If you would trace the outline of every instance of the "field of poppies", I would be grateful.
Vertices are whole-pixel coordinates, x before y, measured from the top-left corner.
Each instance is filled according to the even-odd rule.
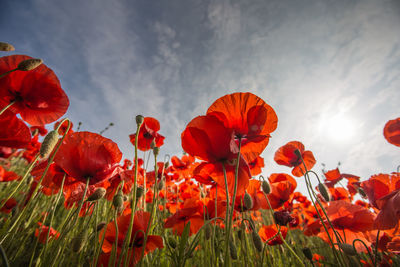
[[[374,175],[363,181],[355,174],[342,173],[338,168],[321,173],[312,170],[318,159],[299,140],[284,144],[276,151],[274,159],[277,164],[287,166],[288,173],[274,173],[267,177],[260,175],[265,162],[260,156],[269,143],[269,139],[277,127],[278,118],[273,108],[262,99],[248,91],[222,96],[209,106],[205,114],[192,119],[180,135],[184,155],[159,157],[165,137],[160,134],[160,121],[151,117],[136,116],[137,132],[125,134],[130,138],[135,154],[134,160],[124,159],[116,143],[98,133],[79,131],[79,125],[63,117],[69,106],[69,101],[55,73],[40,60],[24,55],[7,55],[0,58],[0,234],[1,266],[394,266],[400,266],[400,235],[398,231],[400,216],[400,171],[394,166],[394,173]],[[382,135],[390,144],[400,147],[400,118],[387,121]],[[1,54],[15,49],[11,44],[0,43]],[[307,190],[306,195],[296,191],[297,183],[305,183]],[[145,158],[138,158],[138,151],[147,151]],[[56,122],[51,130],[45,125]]]

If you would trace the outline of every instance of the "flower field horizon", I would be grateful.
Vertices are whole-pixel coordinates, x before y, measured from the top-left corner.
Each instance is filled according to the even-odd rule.
[[[116,141],[102,136],[113,124],[98,133],[80,130],[80,123],[65,117],[70,101],[55,72],[41,60],[27,55],[0,55],[0,245],[2,266],[241,266],[400,266],[400,236],[399,232],[400,208],[400,166],[393,166],[393,171],[385,174],[376,169],[376,174],[363,179],[355,173],[348,173],[340,167],[320,172],[314,169],[317,163],[322,163],[301,139],[281,144],[270,161],[285,167],[286,171],[263,176],[264,160],[261,156],[278,126],[279,116],[271,105],[252,92],[237,92],[220,96],[202,113],[188,121],[180,136],[183,155],[166,155],[162,158],[160,152],[168,140],[162,134],[163,121],[133,113],[136,132],[127,133],[135,154],[133,161],[123,155]],[[386,118],[381,138],[387,140],[387,145],[400,147],[400,118]],[[15,50],[14,45],[0,42],[0,54]],[[299,192],[300,184],[307,190]]]

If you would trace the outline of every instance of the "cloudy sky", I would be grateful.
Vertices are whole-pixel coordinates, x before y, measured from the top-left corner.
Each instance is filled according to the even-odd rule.
[[[116,125],[103,134],[116,142],[127,158],[133,158],[133,148],[128,137],[135,129],[134,117],[138,114],[157,118],[161,124],[161,134],[167,137],[160,153],[181,155],[180,134],[191,119],[204,113],[215,100],[223,95],[239,91],[249,91],[261,97],[274,108],[279,118],[278,125],[263,155],[266,164],[264,175],[290,169],[274,164],[273,155],[279,147],[292,140],[304,142],[306,149],[312,150],[318,162],[315,169],[320,171],[322,162],[331,170],[340,160],[342,172],[357,174],[364,179],[375,173],[394,171],[400,163],[400,149],[386,142],[382,134],[385,122],[400,116],[400,1],[337,0],[333,1],[310,0],[298,1],[266,0],[254,1],[180,1],[170,0],[166,1],[48,0],[17,1],[5,0],[0,11],[1,39],[16,46],[14,53],[41,58],[58,76],[71,102],[67,116],[77,125],[81,120],[83,130],[98,132],[112,122]]]

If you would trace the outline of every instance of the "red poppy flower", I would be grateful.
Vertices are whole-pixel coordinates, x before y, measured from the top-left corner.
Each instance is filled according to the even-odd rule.
[[[5,182],[19,180],[20,178],[20,176],[16,174],[16,173],[12,171],[8,171],[3,168],[4,167],[0,165],[0,182]]]
[[[23,121],[17,118],[18,117],[10,112],[11,111],[6,110],[0,117],[0,128],[2,129],[0,132],[0,146],[15,148],[24,148],[30,143],[31,139],[31,134],[29,129]]]
[[[315,165],[316,161],[311,151],[305,151],[304,145],[300,142],[296,141],[292,141],[281,147],[276,151],[274,159],[277,164],[286,166],[290,167],[294,167],[292,174],[297,177],[303,176],[305,172],[305,169],[302,162],[300,157],[298,157],[295,153],[296,150],[299,150],[307,169],[309,170]]]
[[[239,149],[233,137],[233,132],[225,127],[222,122],[215,117],[206,115],[208,116],[199,116],[193,119],[187,126],[181,136],[183,149],[189,154],[205,161],[194,170],[194,175],[203,173],[206,169],[210,177],[224,189],[225,185],[222,166],[223,163],[227,173],[228,189],[230,193],[233,193],[235,171],[237,156]],[[242,195],[248,185],[248,181],[250,177],[250,171],[248,166],[242,155],[240,156],[237,191],[237,195]]]
[[[361,183],[361,187],[366,194],[368,198],[370,203],[376,208],[380,209],[377,204],[377,200],[382,198],[387,195],[391,192],[395,190],[400,189],[400,175],[392,174],[377,174],[379,175],[374,175],[370,177],[370,179]]]
[[[392,145],[400,146],[400,118],[396,118],[398,119],[391,120],[387,122],[384,128],[384,136],[389,143],[394,144]]]
[[[400,217],[400,205],[399,207],[400,199],[400,188],[383,197],[375,201],[380,211],[376,218],[375,223],[376,228],[381,230],[385,230],[394,228],[398,224]]]
[[[116,234],[115,222],[110,222],[105,229],[99,234],[100,242],[105,230],[105,236],[102,248],[103,254],[100,261],[104,266],[108,266],[108,260],[112,251],[112,248],[117,238],[117,256],[119,256],[123,245],[124,240],[128,232],[129,224],[130,224],[131,210],[129,209],[124,214],[117,218],[118,232],[118,237]],[[128,245],[132,257],[129,260],[128,266],[131,266],[135,264],[140,260],[144,242],[144,236],[143,232],[146,232],[149,220],[150,220],[150,213],[142,211],[137,211],[135,213],[130,244]],[[164,247],[162,238],[157,235],[148,235],[146,245],[144,251],[144,255],[155,250],[157,248],[162,248]]]
[[[46,242],[47,236],[49,231],[49,236],[48,241],[50,241],[54,239],[58,239],[60,235],[61,234],[54,229],[44,225],[40,222],[38,222],[39,228],[38,227],[35,231],[35,236],[38,237],[40,243],[45,244]]]
[[[271,188],[271,193],[267,195],[269,201],[273,209],[276,209],[282,206],[286,202],[290,200],[293,195],[293,193],[297,186],[297,183],[294,178],[287,174],[281,173],[275,173],[270,175],[269,179]]]
[[[3,206],[0,210],[0,212],[6,213],[7,214],[11,213],[13,208],[17,206],[18,202],[13,198],[11,198],[7,200],[6,201]],[[6,200],[2,200],[1,202],[0,200],[0,203],[4,203],[2,202]]]
[[[76,132],[67,135],[53,161],[59,166],[70,176],[86,184],[88,178],[90,179],[89,184],[95,184],[104,180],[107,180],[115,174],[114,172],[118,165],[122,157],[122,155],[116,143],[98,134],[89,132]]]
[[[43,64],[30,71],[15,71],[0,79],[0,109],[5,107],[13,101],[16,102],[8,109],[14,113],[19,113],[24,121],[32,125],[43,125],[55,121],[63,115],[67,111],[69,104],[68,98],[62,89],[58,79],[52,70]],[[12,55],[0,58],[0,73],[4,73],[13,69],[17,68],[18,64],[24,60],[32,58],[24,55]]]
[[[260,236],[263,242],[265,242],[271,238],[272,238],[274,235],[275,237],[269,241],[268,241],[268,245],[272,246],[275,245],[283,244],[283,240],[281,239],[280,235],[275,236],[277,234],[278,231],[275,225],[271,225],[267,226],[263,225],[260,229],[258,233]],[[287,228],[283,226],[280,227],[282,236],[285,240],[287,233]]]
[[[37,133],[41,136],[43,136],[47,135],[48,131],[45,127],[41,126],[31,126],[30,128],[32,135],[36,135],[34,134]]]
[[[235,138],[241,138],[241,152],[244,156],[247,162],[251,162],[257,158],[263,151],[268,144],[271,132],[275,130],[277,126],[278,119],[274,110],[260,98],[253,94],[248,92],[246,93],[235,93],[221,97],[212,104],[207,111],[207,115],[212,115],[222,121],[225,127],[233,131]]]
[[[163,145],[165,137],[157,133],[160,129],[160,125],[158,121],[154,118],[150,117],[145,117],[142,125],[139,131],[138,142],[138,149],[142,151],[146,151],[150,149],[151,148],[150,146],[154,139],[154,141],[156,146],[159,147]],[[132,134],[129,136],[132,144],[135,145],[135,142],[136,134]]]

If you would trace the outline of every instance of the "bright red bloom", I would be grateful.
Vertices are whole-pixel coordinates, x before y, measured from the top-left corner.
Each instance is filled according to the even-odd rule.
[[[269,179],[271,188],[271,193],[267,195],[269,201],[273,209],[276,209],[282,206],[286,202],[290,200],[293,195],[293,193],[297,186],[297,183],[294,178],[287,174],[281,173],[275,173],[270,175]]]
[[[16,102],[8,109],[14,113],[19,113],[24,121],[32,125],[44,125],[55,121],[63,115],[67,111],[69,104],[68,98],[62,89],[58,79],[52,70],[43,64],[30,71],[15,71],[0,79],[0,109],[5,107],[13,101]],[[32,58],[24,55],[12,55],[0,58],[0,73],[4,73],[13,69],[17,68],[18,64],[24,60]]]
[[[384,230],[394,228],[398,224],[400,217],[400,188],[383,197],[377,200],[376,201],[377,206],[380,210],[380,211],[376,218],[375,222],[375,226],[377,229]]]
[[[0,128],[2,129],[0,132],[0,146],[15,148],[24,148],[30,143],[31,139],[31,134],[29,129],[23,121],[17,118],[18,117],[7,110],[0,116]]]
[[[45,136],[48,132],[48,131],[45,127],[41,126],[31,126],[30,129],[33,136],[35,132],[39,134],[41,136]]]
[[[200,174],[206,170],[215,182],[219,184],[224,190],[225,184],[222,167],[223,163],[227,172],[228,188],[230,193],[233,193],[235,170],[237,158],[239,150],[237,145],[233,137],[233,132],[225,127],[222,122],[215,117],[207,115],[208,116],[199,116],[193,119],[187,126],[181,136],[183,149],[189,154],[205,161],[194,170],[194,175]],[[237,191],[237,195],[243,194],[248,184],[250,176],[250,171],[248,166],[242,155],[240,156]]]
[[[384,128],[384,136],[388,142],[394,145],[399,146],[400,146],[400,118],[396,118],[398,119],[391,120],[387,122]]]
[[[300,142],[296,141],[292,141],[281,147],[276,151],[274,159],[277,164],[286,166],[290,167],[294,167],[292,171],[292,174],[297,177],[302,177],[305,173],[305,169],[302,162],[301,158],[296,155],[295,152],[298,149],[308,171],[315,165],[316,161],[311,151],[305,151],[304,145]]]
[[[55,163],[59,166],[70,176],[84,183],[85,183],[89,177],[91,185],[108,179],[114,175],[114,172],[117,167],[122,157],[122,155],[116,143],[109,139],[95,133],[87,132],[75,132],[66,136],[54,160]]]
[[[370,179],[361,183],[362,188],[367,195],[370,202],[374,207],[380,209],[377,204],[377,200],[382,198],[387,195],[391,192],[395,190],[400,189],[400,175],[392,174],[377,174],[379,175],[374,175],[370,177]]]
[[[236,139],[241,138],[241,152],[244,156],[247,162],[251,162],[257,158],[263,151],[268,144],[271,132],[275,130],[277,126],[278,119],[274,110],[260,98],[251,93],[247,92],[248,93],[235,93],[221,97],[212,104],[207,111],[207,115],[211,115],[216,117],[223,123],[225,127],[233,131],[233,133]]]
[[[5,182],[19,180],[20,178],[20,176],[16,174],[16,173],[12,171],[9,171],[5,170],[0,164],[0,182]]]
[[[44,225],[40,222],[38,222],[39,228],[38,227],[35,231],[35,236],[38,237],[40,243],[45,244],[46,242],[47,236],[49,231],[49,236],[48,241],[50,241],[54,239],[58,239],[60,235],[61,234],[54,229],[52,228],[49,229],[49,227]]]
[[[115,221],[111,222],[107,225],[106,229],[101,232],[99,236],[100,242],[105,230],[105,237],[102,248],[103,254],[100,259],[100,263],[104,266],[108,266],[108,260],[112,251],[112,248],[117,238],[117,256],[119,256],[123,245],[124,240],[128,232],[131,216],[131,211],[130,209],[118,218],[117,217],[118,231],[118,237],[116,234]],[[136,211],[135,213],[131,237],[130,243],[128,247],[132,257],[129,260],[128,266],[131,266],[135,264],[140,260],[144,242],[144,234],[147,230],[148,223],[150,219],[150,213],[142,211]],[[144,251],[144,255],[155,250],[157,248],[162,248],[164,247],[162,238],[157,235],[148,235],[146,245]]]
[[[275,245],[283,244],[283,240],[281,238],[279,234],[276,236],[275,236],[278,232],[278,231],[275,225],[271,225],[267,226],[263,225],[260,229],[258,233],[260,236],[263,242],[267,242],[268,240],[268,245],[272,246]],[[287,234],[287,228],[283,226],[281,226],[280,229],[283,238],[285,239]]]
[[[163,145],[165,137],[157,133],[160,129],[160,123],[155,118],[149,117],[145,117],[142,125],[139,131],[138,142],[138,149],[142,151],[146,151],[150,149],[151,148],[150,146],[154,139],[154,141],[156,146],[159,147]],[[132,134],[129,136],[132,144],[135,145],[135,142],[136,134]]]

